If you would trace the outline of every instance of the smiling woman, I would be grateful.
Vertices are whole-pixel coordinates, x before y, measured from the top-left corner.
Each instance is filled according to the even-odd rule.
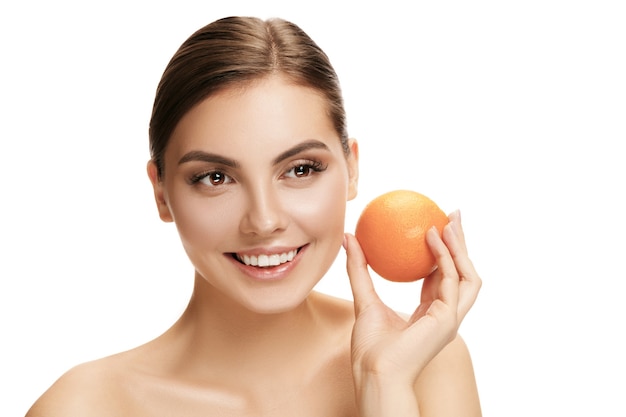
[[[408,320],[387,307],[376,295],[358,241],[344,232],[346,203],[357,195],[358,149],[356,141],[348,137],[338,79],[324,52],[294,24],[278,19],[232,18],[215,21],[192,35],[173,56],[158,87],[150,127],[151,158],[147,168],[161,220],[175,223],[183,246],[195,270],[194,287],[188,307],[177,322],[161,336],[137,348],[77,366],[61,377],[31,408],[28,417],[80,416],[263,415],[456,416],[481,415],[470,355],[456,330],[476,298],[481,282],[469,259],[458,212],[452,215],[441,239],[436,233],[428,235],[428,243],[437,260],[438,269],[425,279],[420,304]],[[327,296],[312,290],[330,268],[343,244],[355,302]]]
[[[345,157],[340,140],[324,110],[324,99],[311,88],[291,85],[280,75],[271,75],[249,85],[245,90],[233,92],[225,90],[202,101],[184,115],[172,133],[163,160],[163,175],[159,177],[156,162],[150,162],[148,168],[161,218],[166,221],[175,221],[184,247],[196,270],[200,285],[208,291],[219,291],[253,311],[276,312],[288,310],[300,305],[331,265],[342,243],[346,201],[355,194],[357,170],[355,156]],[[241,264],[240,259],[256,257],[258,263],[293,252],[297,254],[291,261],[267,269]],[[274,285],[259,285],[258,280],[272,280]],[[284,288],[277,289],[279,280]],[[233,265],[239,273],[233,275]]]

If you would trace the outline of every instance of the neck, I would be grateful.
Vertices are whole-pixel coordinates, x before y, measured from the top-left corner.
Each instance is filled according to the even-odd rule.
[[[219,291],[200,276],[196,275],[192,297],[183,318],[187,318],[191,321],[201,325],[201,329],[209,330],[213,338],[216,332],[231,335],[238,341],[251,337],[258,342],[264,338],[275,336],[271,333],[279,333],[294,327],[298,328],[305,324],[309,325],[313,323],[315,315],[309,298],[305,299],[301,304],[287,311],[278,313],[261,313],[252,311]]]
[[[180,319],[169,332],[182,352],[186,352],[184,367],[191,369],[209,369],[231,375],[256,374],[267,375],[270,371],[274,376],[279,369],[289,369],[294,372],[304,363],[303,358],[307,351],[307,347],[313,345],[312,340],[319,336],[315,309],[312,295],[296,308],[286,312],[274,314],[260,314],[249,310],[222,294],[210,285],[201,277],[197,276],[192,297],[186,310]]]

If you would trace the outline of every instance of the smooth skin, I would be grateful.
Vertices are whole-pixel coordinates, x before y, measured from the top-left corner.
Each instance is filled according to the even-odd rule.
[[[159,179],[153,162],[147,166],[161,220],[175,223],[182,243],[196,271],[193,294],[183,316],[161,336],[138,348],[77,366],[65,374],[37,400],[26,417],[175,416],[426,416],[480,416],[481,412],[470,355],[456,330],[476,298],[481,282],[468,256],[458,211],[451,214],[442,238],[431,230],[427,240],[437,259],[438,269],[424,280],[420,303],[411,317],[401,316],[383,304],[376,294],[358,240],[343,231],[346,202],[356,196],[358,177],[358,150],[356,141],[350,140],[351,155],[346,157],[326,111],[325,100],[313,90],[291,84],[278,75],[214,95],[193,108],[178,124],[166,149],[164,175]],[[355,302],[338,299],[312,290],[331,265],[343,244],[347,254],[347,268]],[[298,251],[293,260],[271,268],[243,265],[241,258],[278,259]]]

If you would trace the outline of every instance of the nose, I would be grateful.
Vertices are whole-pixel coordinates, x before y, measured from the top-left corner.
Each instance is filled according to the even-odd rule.
[[[259,187],[251,191],[247,200],[247,206],[241,221],[240,228],[243,233],[261,236],[267,236],[282,230],[286,229],[289,222],[289,218],[279,197],[276,191],[270,187],[264,188]]]

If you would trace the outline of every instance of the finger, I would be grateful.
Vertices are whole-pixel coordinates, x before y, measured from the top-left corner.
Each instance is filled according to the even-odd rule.
[[[420,303],[414,311],[409,321],[411,323],[415,322],[425,315],[433,300],[437,299],[439,296],[439,289],[442,275],[440,269],[434,268],[436,269],[427,276],[423,278],[420,294]]]
[[[459,277],[459,291],[458,310],[459,320],[463,319],[475,301],[482,283],[480,278],[476,271],[472,262],[468,256],[467,252],[463,239],[457,232],[461,229],[454,219],[450,224],[449,232],[443,234],[443,240],[446,245],[453,260]]]
[[[427,303],[437,298],[439,293],[439,288],[442,276],[441,272],[437,267],[433,272],[423,279],[421,290],[421,295],[420,302]]]
[[[347,270],[353,294],[356,314],[357,314],[371,304],[381,302],[374,288],[368,269],[367,262],[356,237],[350,234],[346,233],[344,237],[344,246],[347,256]]]
[[[446,245],[434,227],[427,231],[426,238],[427,242],[437,262],[437,268],[440,274],[439,293],[438,298],[456,311],[458,304],[459,278],[454,261]],[[444,227],[443,236],[455,234],[452,230],[453,225],[449,224]]]
[[[454,229],[461,243],[462,248],[467,252],[467,248],[466,243],[464,232],[462,227],[460,210],[456,210],[448,216],[449,222],[454,224]]]

